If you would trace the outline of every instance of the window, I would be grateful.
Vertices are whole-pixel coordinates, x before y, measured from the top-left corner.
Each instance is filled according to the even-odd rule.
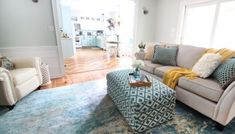
[[[218,22],[216,27],[214,40],[213,42],[213,46],[217,48],[223,47],[230,48],[235,50],[235,1],[226,2],[221,4],[220,7],[220,11],[218,17]]]
[[[185,24],[185,28],[183,34],[183,43],[186,44],[193,44],[199,46],[204,46],[210,43],[211,34],[214,16],[216,5],[205,5],[207,6],[191,7],[187,7],[186,13]]]
[[[234,38],[235,32],[235,1],[218,1],[216,2],[195,4],[186,6],[183,26],[181,38],[181,43],[184,44],[197,45],[195,46],[205,47],[222,48],[226,47],[227,48],[234,49],[235,51],[235,36]]]

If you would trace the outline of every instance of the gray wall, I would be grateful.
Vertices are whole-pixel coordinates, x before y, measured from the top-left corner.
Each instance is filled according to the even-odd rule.
[[[52,13],[51,0],[41,0],[37,3],[33,3],[32,0],[0,0],[0,47],[16,47],[39,46],[55,46],[56,44],[56,39],[55,35],[53,18]]]
[[[156,35],[155,37],[156,21],[156,0],[139,0],[137,4],[137,21],[136,38],[136,42],[137,44],[141,42],[141,41],[146,42],[150,42],[155,41]],[[145,7],[149,12],[146,16],[145,14],[144,16],[142,7]]]
[[[176,41],[177,28],[179,15],[180,7],[180,0],[156,0],[156,7],[155,5],[156,11],[156,16],[155,36],[156,36],[155,39],[157,42],[162,42],[175,43]]]
[[[161,42],[176,43],[176,38],[178,22],[180,7],[180,0],[138,0],[137,15],[137,26],[136,41],[136,45],[142,41],[145,42]],[[149,13],[146,15],[143,14],[143,10],[141,9],[144,7],[149,10]]]
[[[56,42],[53,19],[52,15],[51,0],[40,0],[39,3],[34,3],[30,0],[1,0],[0,3],[0,47],[10,47],[33,46],[55,46]],[[178,18],[179,10],[180,0],[138,0],[137,7],[137,18],[136,41],[136,45],[142,41],[147,42],[151,42],[155,41],[160,42],[175,42],[176,38],[176,30],[178,22]],[[144,16],[142,8],[145,7],[150,12]]]

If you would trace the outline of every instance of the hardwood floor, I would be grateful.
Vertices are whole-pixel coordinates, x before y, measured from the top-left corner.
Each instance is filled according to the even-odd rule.
[[[129,57],[122,57],[118,58],[110,57],[108,53],[108,52],[95,48],[89,48],[83,49],[77,49],[77,54],[74,56],[65,60],[65,70],[66,74],[63,78],[52,79],[52,83],[49,85],[41,87],[41,89],[45,89],[57,87],[74,84],[75,83],[79,83],[94,80],[105,78],[106,74],[111,71],[117,69],[126,68],[130,68],[132,63],[132,59]]]

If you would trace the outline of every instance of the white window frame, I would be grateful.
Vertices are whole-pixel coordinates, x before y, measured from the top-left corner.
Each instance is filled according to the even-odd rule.
[[[185,27],[184,23],[187,18],[186,17],[187,11],[186,13],[186,8],[189,7],[199,6],[203,5],[216,4],[216,10],[212,27],[211,35],[210,40],[209,47],[212,47],[214,39],[216,27],[218,23],[218,19],[220,8],[221,3],[231,1],[235,1],[233,0],[182,0],[180,3],[179,16],[178,20],[177,29],[176,42],[180,44],[182,44]]]

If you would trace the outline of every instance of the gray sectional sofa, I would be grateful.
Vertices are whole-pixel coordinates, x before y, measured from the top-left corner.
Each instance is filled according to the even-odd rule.
[[[191,80],[184,77],[181,77],[178,82],[178,84],[175,90],[176,91],[177,99],[190,107],[205,115],[215,121],[216,121],[218,126],[225,126],[234,118],[235,114],[235,82],[233,82],[224,90],[217,82],[212,79],[208,78],[209,79],[198,78]],[[160,64],[154,64],[149,60],[145,60],[145,53],[136,53],[136,59],[140,59],[145,62],[145,66],[141,68],[141,70],[156,77],[158,80],[162,81],[163,76],[166,71],[171,68],[177,68],[181,67],[186,68],[192,68],[193,66],[198,60],[206,50],[206,48],[195,47],[193,46],[179,45],[178,49],[177,60],[177,66],[164,66]]]

